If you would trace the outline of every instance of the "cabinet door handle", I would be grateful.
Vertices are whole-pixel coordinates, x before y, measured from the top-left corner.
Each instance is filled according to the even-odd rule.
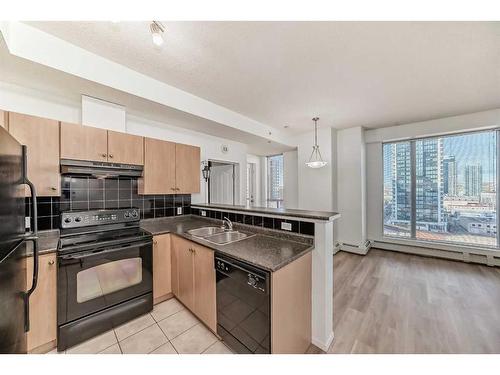
[[[172,187],[171,186],[171,190],[175,191],[176,189]]]
[[[113,158],[113,154],[109,154],[109,157],[112,158]]]
[[[152,242],[154,243],[152,244],[157,245],[157,241],[156,240]]]
[[[176,186],[175,190],[178,191],[181,189],[177,187]]]
[[[104,159],[105,157],[106,159],[107,155],[106,153],[102,153],[101,155]]]
[[[54,260],[50,260],[49,262],[48,260],[48,265],[54,265],[55,263],[55,261]]]
[[[50,187],[50,188],[52,191],[56,191],[58,189],[55,187]]]

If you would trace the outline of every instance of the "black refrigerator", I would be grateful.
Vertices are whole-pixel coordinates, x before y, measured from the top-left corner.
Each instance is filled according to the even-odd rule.
[[[35,188],[27,178],[26,173],[26,162],[27,148],[18,143],[4,128],[0,126],[0,353],[27,353],[26,334],[29,330],[29,297],[36,288],[38,275],[38,250],[37,239],[36,194]],[[25,215],[25,196],[26,186],[30,187],[33,207],[33,231],[26,234]],[[26,267],[29,257],[33,257],[33,275],[26,275]]]

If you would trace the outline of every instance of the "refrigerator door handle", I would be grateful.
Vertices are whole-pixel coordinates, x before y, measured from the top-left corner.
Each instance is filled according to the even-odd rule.
[[[31,195],[33,218],[33,232],[25,238],[25,242],[33,242],[33,271],[31,287],[28,291],[24,293],[23,298],[24,298],[25,332],[28,332],[30,328],[30,319],[29,300],[31,295],[37,287],[38,280],[39,266],[38,237],[38,227],[37,223],[38,219],[36,189],[32,182],[27,178],[27,148],[24,144],[22,147],[23,161],[23,183],[30,187]]]

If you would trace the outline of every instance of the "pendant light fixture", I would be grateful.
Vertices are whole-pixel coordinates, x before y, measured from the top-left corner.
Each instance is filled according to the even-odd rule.
[[[158,46],[158,47],[162,45],[164,41],[163,38],[162,34],[164,33],[165,29],[163,25],[158,21],[152,21],[150,25],[150,29],[152,36],[152,41],[154,45]]]
[[[319,117],[314,117],[313,119],[315,128],[314,133],[314,141],[313,150],[310,157],[308,162],[305,165],[311,168],[321,168],[327,165],[327,162],[323,160],[319,148],[317,136],[317,122],[319,119]]]

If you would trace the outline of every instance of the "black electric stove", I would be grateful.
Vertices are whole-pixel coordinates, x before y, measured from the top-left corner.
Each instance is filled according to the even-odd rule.
[[[63,350],[124,323],[151,310],[153,305],[152,288],[152,235],[139,227],[140,213],[136,208],[125,209],[67,212],[61,214],[61,230],[58,253],[58,350]]]

